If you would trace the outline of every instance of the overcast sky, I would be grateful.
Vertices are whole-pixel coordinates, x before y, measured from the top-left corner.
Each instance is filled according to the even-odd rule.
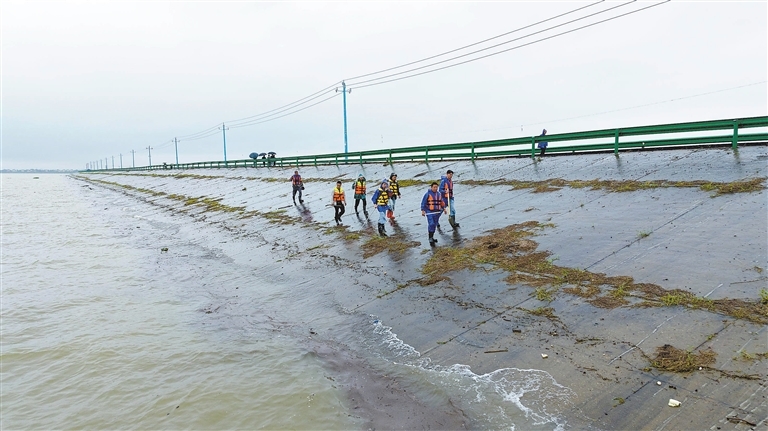
[[[2,44],[2,168],[84,168],[88,162],[115,157],[115,163],[130,166],[134,149],[136,166],[148,164],[148,146],[154,164],[175,162],[173,138],[178,136],[179,161],[223,160],[223,140],[218,125],[270,111],[331,86],[331,92],[297,109],[336,94],[332,87],[344,79],[353,90],[347,97],[349,151],[538,135],[544,126],[552,133],[653,124],[768,115],[767,2],[672,2],[473,62],[406,79],[368,87],[353,77],[405,64],[490,38],[588,5],[593,2],[416,3],[382,2],[301,3],[116,1],[102,2],[5,2],[1,10]],[[245,159],[250,152],[276,151],[279,156],[340,152],[344,149],[342,97],[335,97],[305,110],[270,122],[227,129],[227,159]],[[540,34],[432,67],[436,68],[519,45],[654,4],[637,2],[550,30],[545,29],[625,3],[606,2],[431,61],[438,61],[542,30]],[[217,133],[192,141],[196,133],[208,129]],[[402,68],[372,77],[401,72]]]

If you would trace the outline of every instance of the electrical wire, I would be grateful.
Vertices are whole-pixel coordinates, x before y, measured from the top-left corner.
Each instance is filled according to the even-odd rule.
[[[665,0],[665,1],[599,21],[592,23],[533,41],[471,59],[434,69],[402,77],[386,80],[379,82],[373,82],[365,85],[353,84],[348,87],[357,89],[374,86],[422,75],[454,67],[504,53],[551,39],[606,22],[626,16],[670,2],[672,0]],[[469,53],[452,59],[446,60],[429,65],[375,79],[362,82],[376,81],[389,77],[403,74],[428,67],[462,57],[473,54]],[[629,4],[625,3],[617,7]],[[479,50],[473,53],[483,51]],[[631,3],[637,0],[633,0]],[[533,34],[541,33],[539,32]]]
[[[239,122],[227,122],[226,124],[230,125],[230,127],[239,127],[250,124],[254,124],[254,122],[263,122],[260,120],[265,120],[271,117],[276,117],[271,119],[283,117],[278,115],[284,112],[289,111],[323,96],[327,94],[333,92],[337,92],[334,90],[328,90],[324,92],[319,94],[291,107],[281,109],[277,110],[272,110],[276,112],[257,118],[255,118],[260,116],[255,116],[250,120]]]
[[[407,63],[397,66],[345,79],[345,81],[349,81],[386,72],[415,64],[419,63],[449,54],[496,39],[527,29],[552,20],[577,12],[604,2],[606,0],[601,0],[594,3],[542,20],[532,24],[509,31],[477,42],[438,54],[415,61]]]
[[[282,106],[275,109],[251,116],[233,120],[226,121],[225,123],[234,123],[247,120],[254,119],[274,112],[282,109],[287,108],[293,105],[299,106],[310,101],[315,99],[329,92],[338,86],[342,82],[340,81],[325,88],[296,101],[290,103]]]
[[[342,94],[340,93],[336,93],[331,96],[325,99],[319,101],[313,104],[283,115],[276,117],[259,121],[256,121],[251,123],[241,124],[233,126],[227,126],[233,128],[237,128],[242,127],[259,124],[266,122],[272,121],[279,118],[294,114],[327,101],[334,98]]]
[[[564,118],[542,122],[523,124],[521,127],[553,123],[577,119],[617,112],[634,109],[672,102],[714,94],[737,89],[744,88],[766,83],[768,81],[765,80],[761,81],[739,86],[692,95],[675,98],[667,100],[659,101],[646,104],[638,105],[606,111],[573,117]]]

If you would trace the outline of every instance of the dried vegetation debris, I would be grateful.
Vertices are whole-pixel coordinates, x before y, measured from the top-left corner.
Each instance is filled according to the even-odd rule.
[[[716,353],[710,348],[697,353],[680,349],[668,344],[665,344],[657,348],[655,357],[651,359],[651,366],[661,371],[680,372],[689,372],[710,366],[715,363]]]
[[[536,220],[491,230],[485,235],[474,238],[461,248],[440,247],[422,267],[421,285],[430,285],[448,279],[447,273],[463,270],[476,270],[488,268],[500,269],[509,273],[505,280],[508,284],[523,284],[534,288],[532,296],[542,301],[552,301],[557,293],[561,292],[586,298],[592,305],[603,308],[613,308],[632,305],[639,306],[682,306],[693,309],[700,309],[763,324],[768,323],[768,304],[757,300],[753,301],[740,299],[707,299],[679,289],[668,290],[658,285],[649,283],[635,283],[631,276],[609,276],[580,269],[558,266],[554,262],[549,251],[539,251],[537,242],[531,238],[543,229],[550,226]]]

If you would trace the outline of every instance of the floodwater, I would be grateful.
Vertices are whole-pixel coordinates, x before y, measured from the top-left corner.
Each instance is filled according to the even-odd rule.
[[[337,285],[353,282],[329,275],[326,279],[309,278],[286,262],[275,262],[259,235],[234,235],[213,222],[201,222],[110,189],[95,187],[66,175],[3,174],[2,179],[2,374],[2,429],[138,428],[153,429],[369,429],[459,428],[482,429],[561,429],[575,426],[564,418],[572,392],[543,371],[505,368],[479,375],[463,364],[437,364],[398,338],[385,320],[341,306],[334,296]]]

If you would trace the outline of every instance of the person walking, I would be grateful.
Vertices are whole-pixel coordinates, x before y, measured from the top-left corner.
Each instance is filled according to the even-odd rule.
[[[333,195],[332,199],[335,212],[335,220],[337,225],[341,224],[341,218],[345,211],[345,207],[346,203],[344,190],[342,189],[342,185],[341,181],[337,181],[336,186],[333,190]]]
[[[387,217],[393,220],[395,219],[394,212],[397,199],[401,197],[399,190],[399,184],[397,181],[397,174],[393,173],[389,176],[390,199],[389,206],[390,208],[387,212]]]
[[[386,218],[385,214],[389,207],[389,202],[390,198],[389,191],[389,185],[386,180],[381,183],[379,188],[375,191],[372,197],[372,202],[379,213],[378,226],[378,231],[381,236],[387,236],[385,229]]]
[[[449,211],[449,222],[454,229],[460,227],[460,224],[455,222],[455,212],[454,195],[452,178],[454,172],[451,170],[447,170],[446,175],[442,176],[439,186],[439,191],[441,192],[443,200]]]
[[[361,172],[358,177],[353,186],[354,192],[355,204],[354,208],[357,215],[358,213],[358,206],[362,200],[364,214],[367,216],[368,214],[366,207],[367,203],[365,197],[366,199],[366,179]]]
[[[292,193],[294,205],[296,202],[296,195],[298,191],[299,197],[299,203],[303,203],[302,196],[302,191],[304,188],[302,179],[297,170],[296,170],[293,175],[290,179],[292,183],[293,195]]]
[[[423,197],[421,204],[421,214],[427,218],[429,242],[432,246],[438,241],[434,237],[434,233],[438,224],[440,216],[447,211],[447,209],[442,195],[439,190],[439,185],[437,182],[433,182]]]
[[[543,141],[538,143],[538,147],[541,151],[539,156],[542,157],[544,156],[546,149],[548,145],[548,142]],[[544,129],[541,135],[538,137],[542,137],[546,135],[547,131],[548,130]]]

